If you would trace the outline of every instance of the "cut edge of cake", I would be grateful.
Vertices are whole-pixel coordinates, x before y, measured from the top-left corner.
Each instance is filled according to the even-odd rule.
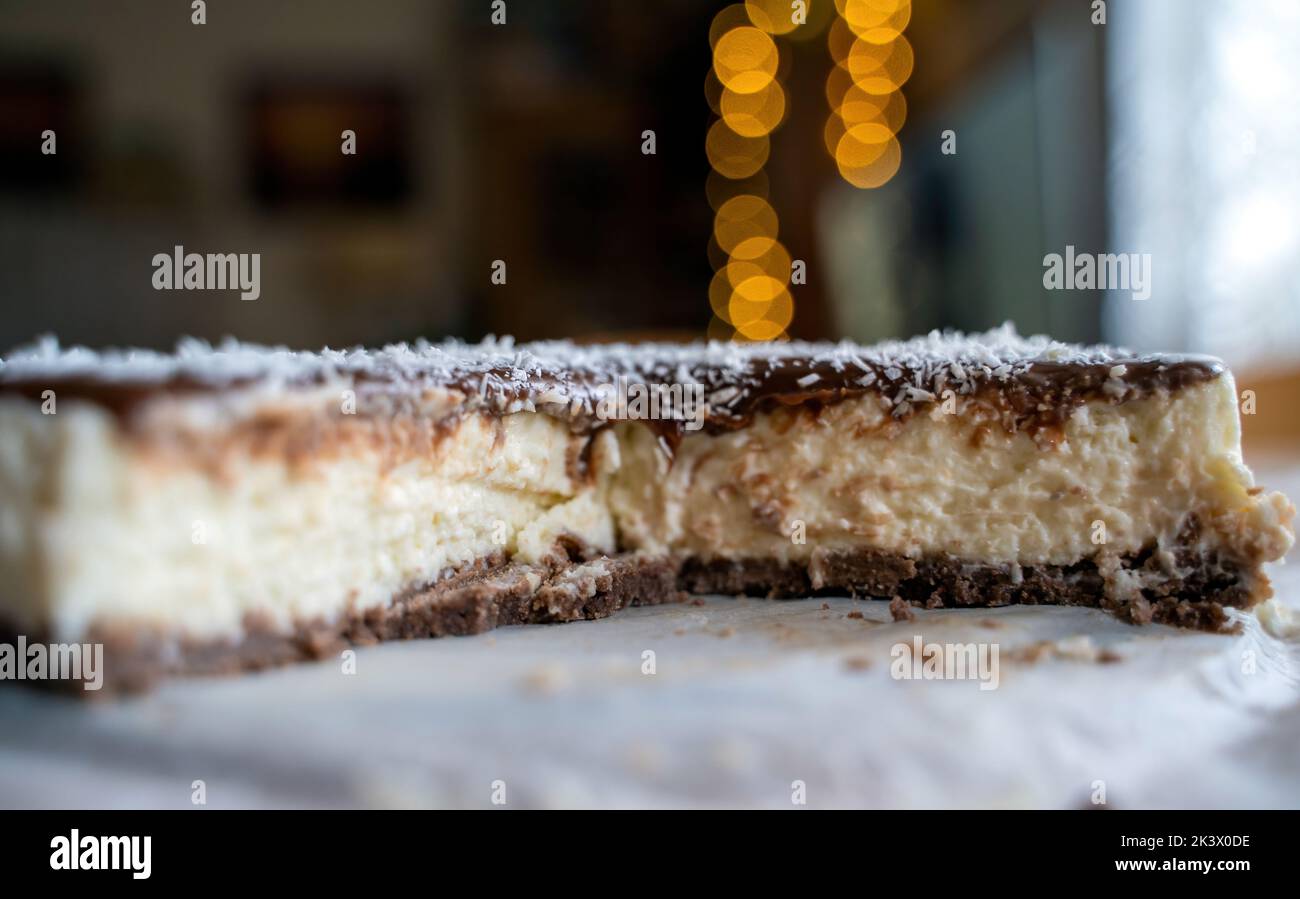
[[[517,346],[507,340],[318,353],[186,341],[175,354],[66,350],[47,340],[0,363],[1,623],[30,639],[104,643],[117,687],[143,686],[159,675],[251,669],[329,655],[345,644],[479,632],[501,625],[602,617],[629,604],[676,601],[691,593],[872,596],[929,608],[1045,603],[1097,606],[1135,623],[1153,621],[1219,631],[1234,626],[1227,608],[1250,608],[1271,593],[1262,566],[1290,549],[1294,509],[1282,495],[1259,490],[1241,459],[1235,384],[1221,362],[1204,356],[1145,355],[1022,337],[1007,327],[980,335],[939,334],[869,347],[848,344],[576,346],[558,342]],[[607,402],[629,383],[667,387],[653,418]]]

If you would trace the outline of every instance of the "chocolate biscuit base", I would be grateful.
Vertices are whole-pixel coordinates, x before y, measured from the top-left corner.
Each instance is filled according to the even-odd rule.
[[[769,559],[723,560],[688,560],[682,567],[678,583],[689,593],[762,596],[781,599],[849,594],[927,609],[991,608],[1012,605],[1057,605],[1099,608],[1130,624],[1159,623],[1219,633],[1235,633],[1240,627],[1229,619],[1226,607],[1249,608],[1272,593],[1262,577],[1255,592],[1246,586],[1241,573],[1212,555],[1196,555],[1181,576],[1167,578],[1153,594],[1121,598],[1107,595],[1104,577],[1093,559],[1066,566],[998,566],[968,562],[950,557],[913,559],[896,554],[865,550],[815,556],[809,563],[783,563]],[[1152,564],[1150,555],[1125,555],[1118,562],[1130,571]]]
[[[110,627],[93,628],[85,642],[104,644],[103,688],[86,692],[78,681],[24,681],[32,686],[53,688],[87,698],[145,691],[165,677],[180,675],[229,675],[336,657],[349,646],[367,646],[383,641],[479,634],[506,625],[547,624],[604,618],[628,606],[683,602],[687,597],[676,586],[676,567],[666,560],[634,556],[565,559],[559,556],[543,565],[512,564],[502,554],[448,575],[435,584],[411,588],[385,607],[354,612],[331,624],[318,621],[298,623],[291,632],[282,632],[265,621],[249,618],[241,641],[171,641],[149,632]],[[0,623],[0,642],[14,642],[18,631],[6,623]],[[27,635],[28,644],[49,641]]]

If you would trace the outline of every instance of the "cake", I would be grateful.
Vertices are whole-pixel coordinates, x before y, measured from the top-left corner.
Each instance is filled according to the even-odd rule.
[[[1235,381],[1218,359],[1183,355],[1146,355],[1019,336],[1009,326],[977,336],[945,333],[867,347],[846,343],[576,345],[488,340],[313,353],[235,343],[182,342],[174,353],[64,349],[51,339],[9,354],[0,365],[0,615],[4,631],[31,640],[104,644],[108,683],[131,688],[165,674],[240,670],[321,657],[376,640],[476,633],[501,625],[598,618],[630,604],[679,601],[690,594],[858,595],[931,609],[1051,603],[1100,607],[1128,621],[1221,630],[1271,592],[1262,568],[1291,547],[1293,508],[1284,496],[1258,489],[1241,458]]]

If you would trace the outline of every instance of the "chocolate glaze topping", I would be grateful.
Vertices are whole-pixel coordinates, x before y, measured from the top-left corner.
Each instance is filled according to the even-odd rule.
[[[1138,355],[1111,347],[1066,345],[1042,337],[1022,338],[1006,325],[982,334],[939,333],[869,346],[847,343],[575,345],[564,341],[516,345],[508,337],[479,343],[399,344],[376,350],[301,352],[228,342],[215,346],[184,340],[175,353],[63,349],[49,339],[0,359],[0,392],[40,399],[43,392],[96,403],[124,417],[157,396],[228,395],[250,391],[280,391],[334,385],[355,390],[363,414],[367,397],[414,398],[433,388],[448,388],[465,396],[464,408],[484,408],[500,414],[537,410],[567,420],[577,432],[593,431],[611,420],[636,419],[655,429],[670,447],[696,427],[712,433],[745,427],[757,413],[786,405],[818,408],[850,398],[874,394],[899,419],[952,398],[970,398],[994,409],[1009,429],[1060,425],[1079,404],[1092,400],[1118,403],[1215,379],[1226,370],[1219,360],[1204,356]],[[658,385],[657,408],[644,406],[650,385]]]

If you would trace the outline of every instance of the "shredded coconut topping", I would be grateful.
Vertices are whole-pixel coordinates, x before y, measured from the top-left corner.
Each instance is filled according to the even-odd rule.
[[[434,344],[424,340],[390,345],[378,350],[354,349],[309,352],[247,344],[229,338],[215,345],[195,339],[182,339],[172,354],[136,349],[95,351],[80,347],[63,348],[50,336],[0,358],[0,383],[84,380],[99,384],[162,385],[178,382],[214,387],[255,382],[272,387],[339,378],[398,383],[465,385],[485,399],[527,407],[536,404],[570,405],[588,400],[592,384],[613,384],[619,379],[703,384],[718,404],[733,399],[728,387],[745,393],[760,386],[778,369],[795,373],[794,384],[806,389],[829,377],[842,384],[886,390],[895,405],[924,402],[941,393],[951,380],[963,394],[974,388],[969,381],[1006,382],[1040,362],[1060,366],[1106,366],[1110,372],[1129,370],[1135,362],[1173,365],[1186,359],[1218,363],[1207,357],[1159,355],[1137,357],[1119,348],[1062,344],[1043,336],[1020,337],[1010,324],[980,334],[934,331],[916,338],[864,346],[853,343],[734,343],[577,345],[567,341],[547,341],[516,345],[510,337],[490,337],[474,345],[454,340]]]

